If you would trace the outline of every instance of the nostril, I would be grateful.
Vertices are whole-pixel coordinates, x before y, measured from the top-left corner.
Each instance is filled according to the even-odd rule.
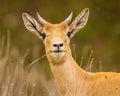
[[[54,47],[62,47],[63,45],[63,43],[59,43],[61,44],[53,44]]]
[[[61,47],[64,45],[62,43],[58,45]]]
[[[54,48],[55,47],[59,46],[57,44],[53,44]]]

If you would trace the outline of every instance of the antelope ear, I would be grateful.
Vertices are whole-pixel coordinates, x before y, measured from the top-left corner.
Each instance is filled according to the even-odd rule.
[[[73,37],[76,32],[83,28],[86,24],[88,20],[89,14],[89,8],[87,8],[83,10],[75,19],[69,26],[70,30],[68,31],[71,32],[71,37]]]
[[[35,19],[26,13],[22,13],[22,17],[25,27],[30,31],[36,35],[40,38],[41,38],[40,34],[41,35],[42,28]]]

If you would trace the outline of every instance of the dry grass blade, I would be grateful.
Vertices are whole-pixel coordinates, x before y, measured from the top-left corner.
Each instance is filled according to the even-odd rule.
[[[7,37],[7,41],[3,35],[0,41],[0,96],[49,96],[49,92],[45,92],[42,90],[47,90],[46,87],[47,86],[49,86],[45,83],[48,82],[41,71],[36,70],[36,68],[31,69],[33,70],[25,71],[23,65],[24,67],[25,60],[28,55],[29,51],[30,50],[26,50],[25,54],[21,56],[21,52],[17,53],[16,54],[17,46],[15,50],[14,47],[12,47],[10,48],[11,43],[10,42],[10,34],[8,31]],[[29,65],[33,64],[39,60],[45,57],[46,55],[46,54],[44,55],[33,62]],[[52,89],[53,89],[52,86],[49,88]],[[32,85],[36,84],[35,85],[35,86]]]
[[[47,56],[47,54],[45,54],[43,55],[32,62],[24,69],[27,69],[40,60]]]
[[[2,54],[5,42],[5,36],[2,36],[1,42],[0,43],[1,43],[0,46],[0,59],[2,56]]]

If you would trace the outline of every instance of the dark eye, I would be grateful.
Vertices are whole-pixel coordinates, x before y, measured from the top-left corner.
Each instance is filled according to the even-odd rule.
[[[42,39],[45,39],[46,35],[47,34],[43,33],[40,35],[44,38]]]
[[[73,32],[68,32],[67,35],[69,37],[70,39],[70,37],[72,33]]]

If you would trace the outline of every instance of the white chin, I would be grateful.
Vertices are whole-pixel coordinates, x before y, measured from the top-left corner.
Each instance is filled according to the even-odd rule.
[[[50,53],[52,57],[57,59],[60,58],[64,57],[66,53],[64,52],[54,52]]]
[[[66,52],[53,52],[51,53],[50,54],[52,58],[53,58],[56,63],[62,61],[64,58],[66,54]]]

